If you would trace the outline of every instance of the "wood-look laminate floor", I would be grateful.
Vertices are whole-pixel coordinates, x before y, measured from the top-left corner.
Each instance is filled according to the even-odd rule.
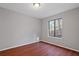
[[[7,50],[3,51],[0,52],[0,56],[79,56],[79,52],[77,52],[70,50],[66,49],[53,45],[42,42],[38,42],[36,43],[31,44],[27,45],[26,45],[19,47]]]

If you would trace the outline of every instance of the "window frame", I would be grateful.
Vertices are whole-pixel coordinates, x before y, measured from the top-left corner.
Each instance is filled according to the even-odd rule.
[[[56,37],[55,35],[56,33],[55,34],[56,29],[55,31],[56,27],[55,24],[54,26],[54,36],[51,36],[50,33],[50,24],[49,26],[50,21],[54,21],[54,24],[56,23],[55,20],[57,20],[62,19],[62,32],[63,32],[63,20],[62,18],[56,18],[58,19],[49,20],[48,23],[48,37],[61,39],[62,38],[63,38],[63,33],[62,34],[62,37]]]

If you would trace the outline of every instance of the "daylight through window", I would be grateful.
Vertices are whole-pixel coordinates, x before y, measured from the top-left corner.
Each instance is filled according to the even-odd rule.
[[[59,19],[56,19],[48,21],[49,32],[49,36],[53,37],[57,37],[61,38],[62,36],[62,20],[63,22],[62,18],[57,18]]]

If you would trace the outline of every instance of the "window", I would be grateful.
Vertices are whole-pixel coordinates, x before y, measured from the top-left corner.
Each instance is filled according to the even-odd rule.
[[[55,20],[48,21],[48,24],[49,36],[54,37],[62,38],[62,20],[63,22],[62,18],[57,18],[59,19],[53,19]]]

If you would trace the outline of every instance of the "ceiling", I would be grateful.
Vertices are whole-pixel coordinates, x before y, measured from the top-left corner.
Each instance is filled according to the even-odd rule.
[[[52,15],[56,15],[55,14],[63,12],[71,9],[79,7],[79,4],[77,3],[42,3],[40,4],[40,8],[33,8],[33,7],[32,3],[0,3],[0,7],[1,7],[12,10],[18,12],[28,15],[28,16],[36,18],[41,19],[48,17]]]

